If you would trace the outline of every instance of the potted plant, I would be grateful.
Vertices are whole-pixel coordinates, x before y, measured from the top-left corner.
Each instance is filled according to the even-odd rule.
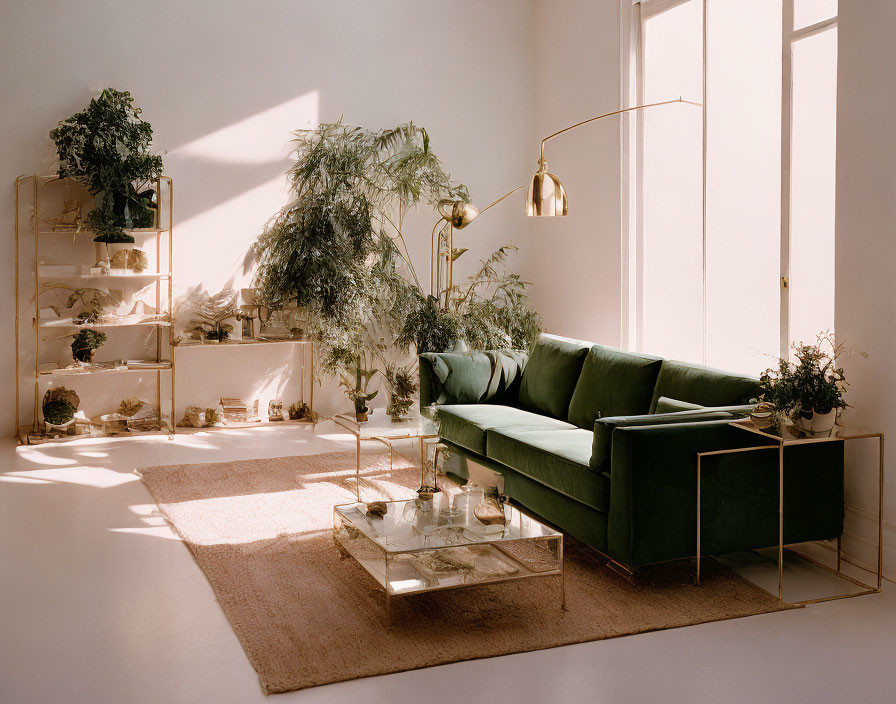
[[[402,367],[395,365],[386,365],[384,372],[384,377],[389,398],[386,412],[394,422],[400,422],[407,419],[408,412],[413,403],[413,396],[417,392],[419,385],[415,378],[415,362]]]
[[[107,337],[105,333],[90,328],[86,328],[79,331],[75,336],[71,346],[73,357],[75,361],[85,364],[91,363],[96,350],[106,342]]]
[[[347,396],[353,401],[355,414],[357,422],[362,423],[367,421],[370,410],[367,403],[378,395],[378,390],[369,391],[369,383],[378,370],[365,364],[366,355],[357,358],[353,366],[354,380],[346,374],[341,374],[339,385],[344,388]]]
[[[776,369],[767,369],[760,377],[762,400],[772,404],[783,419],[788,417],[800,431],[812,435],[830,435],[839,411],[846,407],[844,396],[848,386],[843,369],[836,364],[844,346],[836,344],[831,334],[826,332],[818,335],[816,345],[794,345],[795,363],[781,358]]]
[[[133,105],[133,99],[129,93],[107,88],[83,110],[60,122],[49,134],[55,144],[60,163],[58,173],[60,178],[69,177],[80,181],[96,199],[96,206],[86,217],[87,224],[96,235],[94,242],[106,250],[104,255],[98,254],[98,264],[109,265],[115,250],[134,243],[134,238],[125,230],[155,227],[157,210],[156,193],[153,184],[163,170],[162,158],[149,152],[153,134],[151,124],[140,118],[141,110]]]
[[[62,386],[49,389],[45,394],[42,404],[43,417],[46,425],[46,432],[49,434],[56,430],[67,434],[69,428],[75,423],[75,417],[80,401],[78,395],[73,391]]]

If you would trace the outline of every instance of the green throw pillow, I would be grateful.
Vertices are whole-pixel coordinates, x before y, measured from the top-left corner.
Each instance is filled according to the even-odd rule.
[[[595,345],[589,351],[570,402],[568,416],[569,422],[586,429],[592,429],[596,419],[602,417],[646,414],[649,409],[657,376],[663,360],[655,357],[633,353],[613,348]]]
[[[704,406],[663,396],[658,399],[654,412],[657,414],[691,410],[703,409]]]
[[[519,394],[519,403],[522,408],[535,412],[566,420],[571,396],[578,380],[590,344],[547,335],[542,335],[531,355],[523,373]]]

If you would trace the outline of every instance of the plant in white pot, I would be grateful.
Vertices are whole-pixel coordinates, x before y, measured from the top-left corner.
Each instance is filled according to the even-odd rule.
[[[826,332],[819,334],[815,345],[793,345],[796,363],[780,358],[777,369],[767,369],[760,377],[762,400],[771,403],[782,416],[790,418],[797,430],[815,436],[829,436],[835,425],[838,413],[847,406],[844,396],[848,386],[843,369],[836,364],[844,348],[842,344],[836,344],[831,333]]]

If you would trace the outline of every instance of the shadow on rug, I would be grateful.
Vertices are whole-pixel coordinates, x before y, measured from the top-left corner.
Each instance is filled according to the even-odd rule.
[[[577,541],[565,539],[566,611],[560,609],[559,578],[525,580],[417,595],[393,600],[391,630],[385,627],[384,595],[374,580],[353,559],[341,559],[331,535],[333,505],[354,500],[355,453],[343,452],[308,456],[145,468],[141,477],[166,517],[187,544],[207,578],[268,694],[472,659],[477,659],[788,609],[768,593],[711,560],[707,562],[702,586],[696,587],[687,563],[652,571],[649,583],[631,584],[606,567],[604,558]],[[362,495],[368,498],[410,498],[420,479],[419,470],[397,455],[392,473],[386,456],[363,456]]]

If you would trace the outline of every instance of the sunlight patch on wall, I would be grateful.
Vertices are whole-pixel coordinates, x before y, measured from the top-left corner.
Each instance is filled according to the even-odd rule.
[[[292,133],[299,129],[314,128],[318,125],[319,91],[311,91],[217,130],[178,147],[170,152],[171,157],[190,157],[225,163],[252,164],[263,164],[288,158],[292,148],[290,142]]]

